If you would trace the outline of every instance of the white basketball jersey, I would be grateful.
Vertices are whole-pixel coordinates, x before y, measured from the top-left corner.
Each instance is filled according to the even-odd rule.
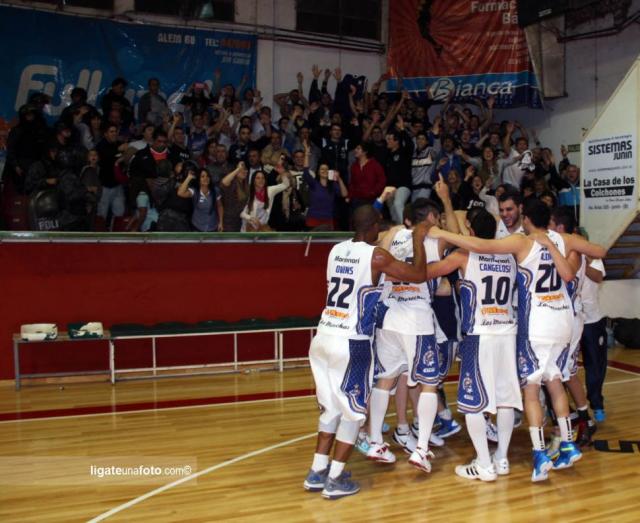
[[[523,262],[519,264],[518,273],[518,335],[525,338],[549,341],[568,344],[571,338],[573,322],[573,313],[571,301],[567,288],[556,268],[551,256],[546,248],[535,242],[531,250]],[[564,241],[561,235],[552,231],[546,233],[564,257],[566,254]]]
[[[512,234],[508,229],[502,220],[499,220],[496,231],[495,239],[502,239],[507,237],[513,234],[523,234],[525,232],[521,224]]]
[[[516,334],[516,320],[511,298],[516,285],[517,268],[513,257],[509,254],[494,255],[478,254],[469,252],[465,275],[460,287],[460,297],[462,305],[462,330],[469,335],[490,334],[495,335]]]
[[[328,294],[325,308],[322,313],[318,328],[319,333],[355,338],[370,338],[373,334],[375,325],[377,304],[380,295],[381,287],[372,281],[371,261],[375,247],[364,242],[356,242],[349,240],[335,245],[330,252],[327,267],[327,276]]]
[[[577,316],[583,314],[582,294],[586,276],[587,259],[585,255],[581,255],[581,263],[574,279],[568,285],[568,291],[572,301],[574,314]]]
[[[384,314],[382,329],[407,334],[429,335],[434,333],[433,316],[429,288],[427,283],[417,283],[385,281],[383,307],[388,308]],[[408,229],[401,229],[396,233],[388,251],[397,259],[407,263],[413,262],[413,232]],[[430,239],[428,237],[425,241],[425,248]]]

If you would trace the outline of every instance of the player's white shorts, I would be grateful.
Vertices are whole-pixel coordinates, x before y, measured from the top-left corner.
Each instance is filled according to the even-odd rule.
[[[413,387],[419,383],[429,385],[438,385],[440,368],[436,340],[434,335],[426,335],[404,334],[387,330],[377,330],[375,339],[376,355],[376,378],[394,378],[407,371],[407,381],[409,386]]]
[[[317,400],[321,409],[320,424],[330,425],[337,418],[353,421],[364,421],[367,413],[367,407],[373,379],[373,353],[370,339],[355,339],[318,333],[314,337],[310,345],[309,357],[311,368],[315,383]]]
[[[469,335],[464,338],[459,347],[461,362],[458,390],[458,411],[465,413],[473,413],[488,412],[496,415],[496,407],[509,407],[522,410],[522,400],[516,363],[516,340],[515,335]]]
[[[577,314],[574,318],[571,341],[570,343],[569,354],[567,358],[566,363],[561,370],[562,371],[563,381],[568,381],[573,376],[577,375],[578,365],[578,358],[580,350],[580,342],[584,327],[584,318],[581,314]]]
[[[570,351],[570,347],[569,343],[558,342],[542,340],[533,340],[517,336],[517,364],[521,387],[527,384],[540,384],[544,381],[549,381],[559,378],[565,381],[562,370],[566,366]]]

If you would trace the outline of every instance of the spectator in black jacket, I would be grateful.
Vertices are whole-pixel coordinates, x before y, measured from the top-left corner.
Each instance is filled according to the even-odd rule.
[[[338,170],[345,184],[348,185],[349,177],[349,151],[353,148],[348,139],[343,138],[342,126],[338,124],[332,124],[330,129],[329,138],[322,140],[321,155],[321,163],[325,163],[333,170]]]
[[[116,175],[116,165],[122,153],[126,151],[128,145],[118,142],[118,127],[114,124],[106,124],[103,131],[103,139],[97,144],[96,148],[99,158],[99,170],[100,180],[102,187],[102,192],[98,207],[97,216],[103,220],[107,218],[110,210],[114,217],[123,216],[125,211],[125,197],[124,188],[120,181]]]
[[[392,221],[397,224],[402,223],[404,207],[411,195],[412,180],[411,169],[412,165],[413,143],[404,129],[404,122],[400,120],[396,130],[386,134],[387,147],[389,152],[385,168],[385,172],[388,186],[397,187],[394,195],[387,201]]]
[[[132,160],[129,168],[130,182],[130,201],[134,202],[140,192],[147,189],[153,194],[151,186],[154,179],[158,177],[158,164],[162,161],[168,160],[169,158],[167,133],[161,128],[157,128],[153,134],[153,142],[142,149],[135,154]]]
[[[128,127],[133,121],[133,109],[130,102],[124,95],[127,84],[126,79],[119,77],[112,82],[111,88],[103,97],[101,101],[101,106],[103,114],[105,118],[109,115],[113,109],[119,109],[123,127]]]

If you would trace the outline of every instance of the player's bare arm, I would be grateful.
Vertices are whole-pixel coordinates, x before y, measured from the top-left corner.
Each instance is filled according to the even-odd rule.
[[[392,279],[416,283],[421,283],[426,281],[427,276],[426,255],[424,245],[424,240],[428,231],[428,226],[425,224],[419,224],[414,228],[413,235],[413,250],[414,254],[412,263],[405,263],[395,259],[389,252],[377,246],[374,251],[372,259],[372,272],[376,282],[379,278],[379,274],[384,273]]]
[[[557,248],[553,242],[546,233],[537,232],[530,235],[530,238],[546,248],[551,256],[557,271],[563,280],[568,283],[574,279],[576,274],[576,269],[574,269],[569,261]]]
[[[447,275],[456,270],[465,270],[468,259],[468,252],[461,250],[456,250],[456,251],[447,256],[443,259],[437,262],[429,263],[427,266],[427,279],[433,279]]]
[[[524,259],[531,249],[532,243],[527,237],[520,235],[512,235],[506,238],[497,240],[491,239],[483,239],[476,237],[454,234],[436,227],[432,227],[429,232],[429,236],[433,238],[441,238],[450,243],[468,251],[483,254],[514,254],[519,262]]]
[[[606,249],[600,245],[593,243],[576,234],[562,234],[567,250],[573,250],[592,258],[604,258],[607,253],[607,249]]]

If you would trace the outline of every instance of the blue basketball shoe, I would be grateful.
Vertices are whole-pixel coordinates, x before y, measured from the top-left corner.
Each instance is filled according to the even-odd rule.
[[[355,494],[360,491],[360,485],[356,482],[350,479],[351,474],[348,472],[344,472],[336,478],[327,477],[326,483],[322,492],[322,496],[327,499],[337,499]]]
[[[543,481],[548,479],[548,473],[553,467],[553,463],[544,450],[533,450],[533,463],[532,482],[536,482]]]
[[[312,492],[318,492],[323,490],[325,486],[326,481],[328,477],[329,467],[328,467],[323,470],[316,472],[311,469],[309,471],[303,485],[306,490]]]
[[[571,467],[576,462],[582,458],[582,454],[577,445],[572,442],[566,442],[562,441],[560,445],[560,451],[558,457],[553,463],[553,468],[557,470]]]

